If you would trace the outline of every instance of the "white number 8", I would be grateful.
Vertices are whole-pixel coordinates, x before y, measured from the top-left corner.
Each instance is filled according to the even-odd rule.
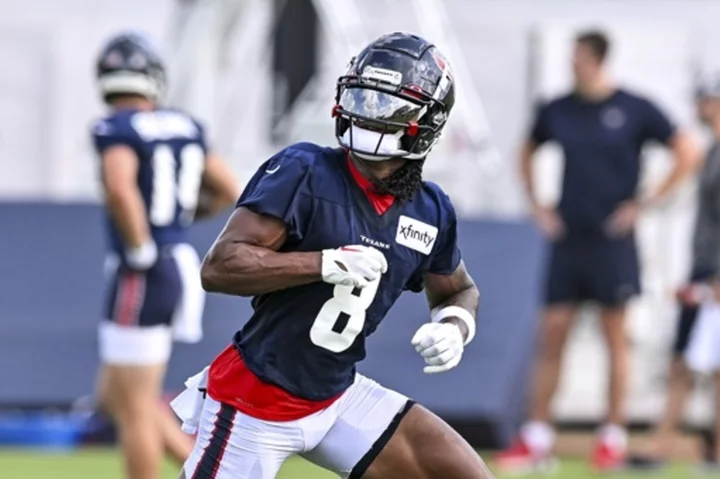
[[[377,292],[380,280],[368,284],[365,288],[357,289],[351,286],[335,285],[333,292],[333,297],[326,301],[320,310],[310,330],[310,339],[315,345],[336,353],[344,351],[351,347],[357,336],[361,333],[365,323],[366,311],[372,303]]]

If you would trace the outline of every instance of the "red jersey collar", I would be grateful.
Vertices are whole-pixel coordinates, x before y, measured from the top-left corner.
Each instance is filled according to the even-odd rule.
[[[346,161],[351,174],[358,185],[364,192],[375,209],[380,215],[386,212],[395,202],[395,197],[390,194],[377,193],[371,181],[360,172],[355,165],[348,153]]]

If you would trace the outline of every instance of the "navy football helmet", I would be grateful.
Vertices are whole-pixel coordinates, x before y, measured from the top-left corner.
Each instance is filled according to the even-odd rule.
[[[340,144],[362,158],[369,160],[381,160],[393,157],[403,157],[409,159],[424,159],[440,136],[455,101],[454,80],[447,61],[434,45],[415,35],[397,32],[385,35],[372,43],[351,60],[348,72],[337,80],[335,105],[332,112],[335,119],[336,138]]]
[[[97,61],[96,74],[100,91],[106,101],[111,96],[121,94],[135,94],[157,101],[163,94],[166,82],[165,75],[165,69],[160,56],[147,39],[138,33],[124,33],[111,38],[103,48]]]

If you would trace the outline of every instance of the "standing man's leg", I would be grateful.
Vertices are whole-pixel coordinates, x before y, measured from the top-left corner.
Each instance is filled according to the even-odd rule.
[[[202,339],[203,333],[202,323],[205,301],[205,293],[202,287],[199,273],[200,267],[200,261],[196,251],[193,247],[187,244],[178,244],[173,247],[172,256],[177,267],[182,293],[172,315],[172,323],[173,340],[188,344],[196,344]],[[162,433],[165,451],[174,461],[180,465],[184,463],[192,451],[194,444],[193,438],[181,430],[178,418],[168,405],[161,403],[158,418],[161,424]]]
[[[713,432],[715,438],[720,438],[720,371],[716,371],[714,375],[715,389],[715,410],[714,408],[715,418]],[[714,458],[712,458],[714,468],[716,472],[720,469],[720,441],[715,440]],[[707,462],[711,458],[705,458]]]
[[[165,368],[164,364],[135,366],[130,365],[104,364],[101,368],[98,391],[100,402],[107,413],[111,415],[118,431],[120,444],[123,454],[127,479],[155,479],[159,477],[163,454],[163,443],[161,426],[157,418],[157,404],[160,393]]]
[[[608,412],[605,425],[601,428],[598,443],[592,458],[593,468],[600,470],[612,470],[624,466],[628,440],[625,425],[625,406],[629,376],[629,343],[626,330],[627,305],[631,298],[639,294],[640,284],[638,260],[634,237],[630,236],[617,239],[598,239],[588,248],[585,274],[592,299],[601,304],[601,324],[608,352],[609,370]]]
[[[600,443],[624,452],[627,448],[627,435],[625,429],[625,404],[627,392],[629,369],[629,344],[625,329],[627,308],[623,306],[603,308],[601,314],[601,324],[607,347],[609,366],[608,410],[606,423],[600,432]],[[597,460],[595,466],[602,468],[603,461]]]
[[[569,304],[549,305],[544,311],[539,335],[540,339],[539,348],[534,365],[530,421],[548,424],[552,421],[551,412],[552,401],[559,385],[560,373],[566,343],[573,320],[577,312],[577,305]]]
[[[530,404],[530,420],[522,427],[519,437],[512,446],[495,457],[499,469],[512,472],[551,468],[549,460],[554,446],[555,434],[552,426],[551,407],[559,382],[563,356],[568,336],[582,296],[582,286],[576,276],[575,247],[572,243],[564,242],[553,244],[549,260],[546,289],[546,305],[540,322],[538,349],[533,370]]]
[[[166,366],[171,354],[172,340],[171,324],[174,311],[182,295],[182,288],[177,266],[173,258],[161,256],[156,264],[147,271],[135,271],[119,265],[111,273],[111,285],[106,303],[106,315],[99,328],[99,341],[100,369],[97,391],[100,404],[111,416],[118,430],[128,479],[156,479],[159,475],[166,444],[164,438],[164,425],[160,418],[161,396]]]
[[[520,434],[522,442],[535,457],[549,458],[555,443],[555,433],[552,424],[552,403],[558,388],[565,346],[578,307],[571,304],[548,306],[544,312],[541,327],[539,348],[534,365],[531,394],[531,411],[529,420],[523,427]],[[541,469],[549,466],[540,465]]]
[[[693,377],[684,360],[680,357],[674,357],[671,362],[668,383],[668,394],[663,414],[654,431],[652,449],[651,453],[659,459],[667,458],[673,449],[675,439],[684,414],[684,409],[686,400],[693,387]]]
[[[181,430],[179,422],[177,418],[167,404],[160,402],[158,408],[157,419],[160,423],[161,436],[163,441],[163,447],[166,454],[172,461],[179,465],[183,465],[192,450],[194,443],[192,437]]]
[[[649,447],[645,453],[631,456],[628,461],[628,466],[634,469],[644,470],[662,467],[671,454],[683,415],[686,400],[693,387],[693,376],[686,364],[684,357],[692,331],[696,322],[698,308],[694,306],[683,306],[679,317],[668,379],[666,403],[661,417],[654,430]]]

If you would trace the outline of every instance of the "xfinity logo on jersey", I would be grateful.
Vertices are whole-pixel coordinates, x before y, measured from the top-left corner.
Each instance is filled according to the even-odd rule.
[[[363,235],[360,235],[362,242],[366,243],[372,246],[377,248],[390,249],[390,245],[386,243],[375,240],[367,237]]]
[[[402,215],[399,219],[396,240],[397,243],[427,255],[431,252],[438,233],[437,227],[430,225],[409,217]]]

